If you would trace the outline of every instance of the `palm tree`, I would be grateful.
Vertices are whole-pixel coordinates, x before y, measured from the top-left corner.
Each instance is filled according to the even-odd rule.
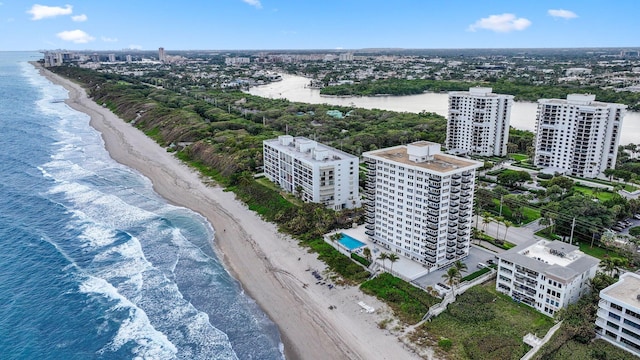
[[[393,273],[393,263],[394,263],[399,260],[399,256],[398,255],[394,253],[390,253],[387,257],[391,263],[391,273]]]
[[[605,274],[609,275],[610,277],[614,273],[616,266],[613,258],[609,257],[606,257],[600,261],[600,268],[602,268]]]
[[[486,229],[488,225],[491,221],[491,217],[487,214],[489,213],[484,213],[483,216],[483,221],[482,219],[483,225],[483,231],[486,231]]]
[[[460,276],[460,272],[455,268],[457,267],[450,267],[445,274],[441,275],[445,280],[445,281],[451,288],[453,294],[455,298],[455,289],[454,287],[457,283]]]
[[[496,218],[497,229],[496,232],[496,239],[499,239],[499,230],[501,222],[504,220],[504,217],[500,216]]]
[[[454,267],[458,272],[460,274],[467,271],[468,269],[467,265],[461,261],[459,260],[457,260],[453,265]]]
[[[368,261],[371,262],[372,254],[371,255],[371,250],[367,247],[366,246],[363,250],[363,254]]]
[[[508,230],[513,224],[511,221],[505,220],[504,223],[506,229],[505,230],[504,238],[503,238],[506,242],[506,238]]]
[[[381,253],[378,257],[379,260],[382,260],[383,264],[383,268],[385,268],[385,260],[389,258],[389,254],[384,252],[381,252]]]

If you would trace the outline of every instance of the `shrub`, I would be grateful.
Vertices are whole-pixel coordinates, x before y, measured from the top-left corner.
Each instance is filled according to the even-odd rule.
[[[365,258],[358,255],[359,254],[351,253],[351,258],[355,260],[366,267],[368,267],[371,263],[370,261]]]
[[[449,351],[450,350],[452,346],[452,342],[450,339],[446,338],[441,338],[438,342],[438,346],[445,351]]]
[[[538,178],[543,179],[549,179],[553,178],[553,175],[551,174],[542,173],[538,173],[537,176]]]

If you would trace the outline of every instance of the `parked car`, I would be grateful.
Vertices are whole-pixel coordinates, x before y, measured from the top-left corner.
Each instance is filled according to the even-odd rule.
[[[635,214],[633,217],[638,220],[640,220],[640,214]]]
[[[623,230],[623,228],[619,226],[612,226],[611,229],[615,231],[619,232]]]

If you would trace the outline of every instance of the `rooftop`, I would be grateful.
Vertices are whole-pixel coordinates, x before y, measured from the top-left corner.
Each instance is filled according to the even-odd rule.
[[[627,107],[626,105],[614,103],[610,103],[598,101],[595,100],[595,95],[585,94],[569,94],[566,99],[539,99],[538,102],[540,104],[546,104],[569,105],[587,106],[596,107],[611,107],[609,106]]]
[[[639,297],[640,293],[640,275],[633,273],[623,273],[617,282],[602,290],[600,295],[606,295],[634,308],[640,308],[640,301]]]
[[[332,161],[344,160],[349,159],[358,161],[358,157],[344,152],[334,148],[317,142],[304,137],[293,137],[288,135],[284,135],[274,139],[264,140],[263,143],[268,145],[292,156],[299,159],[303,159],[309,162],[316,163],[324,163]]]
[[[440,153],[433,154],[431,160],[422,161],[418,162],[410,159],[407,144],[373,151],[364,153],[363,156],[377,157],[415,167],[426,169],[432,172],[444,174],[451,172],[458,172],[462,170],[471,170],[482,166],[483,164],[480,162],[459,157]],[[409,144],[418,148],[433,147],[434,145],[441,146],[432,142],[424,141],[419,141]]]
[[[538,240],[534,239],[521,245],[515,247],[503,253],[498,255],[498,257],[509,261],[527,268],[556,278],[560,280],[570,280],[576,276],[580,275],[600,262],[597,258],[587,255],[580,251],[577,246],[558,241]]]

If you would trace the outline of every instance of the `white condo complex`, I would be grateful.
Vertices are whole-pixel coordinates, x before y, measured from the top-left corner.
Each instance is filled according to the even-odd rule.
[[[367,152],[363,154],[367,167],[365,215],[366,233],[372,241],[398,254],[430,267],[441,267],[468,256],[471,230],[475,175],[476,169],[482,166],[480,162],[440,153],[440,144],[424,141]]]
[[[624,349],[630,352],[640,358],[640,275],[633,273],[626,273],[621,275],[619,281],[600,291],[600,298],[596,321],[596,335],[612,344]]]
[[[459,153],[467,153],[482,156],[506,156],[511,108],[513,101],[513,95],[493,94],[491,88],[479,87],[473,87],[466,91],[455,91],[449,93],[449,105],[446,142],[446,147],[450,152]]]
[[[599,260],[580,251],[577,246],[559,241],[553,241],[533,239],[523,244],[497,255],[499,259],[496,286],[497,291],[509,295],[515,300],[522,302],[549,316],[553,316],[558,310],[576,301],[589,291],[589,280],[595,276],[599,264]]]
[[[360,206],[359,189],[358,157],[343,152],[303,137],[295,137],[288,135],[283,135],[276,139],[264,140],[263,145],[264,172],[266,177],[286,191],[298,195],[305,201],[320,203],[335,210],[358,207]]]
[[[538,104],[536,127],[535,154],[534,163],[538,166],[570,175],[588,178],[594,178],[603,173],[605,169],[615,167],[622,123],[627,105],[599,102],[595,101],[595,95],[575,94],[569,94],[566,100],[558,99],[539,99]]]

